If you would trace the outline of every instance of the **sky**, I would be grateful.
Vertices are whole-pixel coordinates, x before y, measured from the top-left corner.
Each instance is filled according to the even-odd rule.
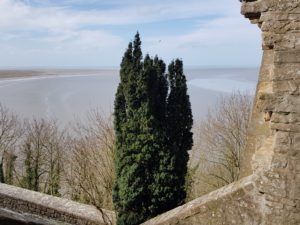
[[[152,55],[157,55],[168,63],[175,58],[179,58],[183,60],[185,66],[190,67],[208,68],[237,67],[259,67],[261,59],[261,36],[258,27],[252,24],[240,14],[240,1],[235,0],[102,0],[0,0],[0,68],[74,67],[78,68],[111,67],[119,67],[122,56],[128,44],[133,38],[137,30],[141,35],[143,52]]]

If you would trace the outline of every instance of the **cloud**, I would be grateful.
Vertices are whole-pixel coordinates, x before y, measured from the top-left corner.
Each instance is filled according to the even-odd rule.
[[[199,15],[203,16],[208,15],[212,12],[216,13],[215,0],[209,2],[189,0],[182,3],[181,1],[172,1],[167,0],[162,3],[157,1],[144,1],[141,3],[138,1],[127,1],[127,5],[122,4],[122,1],[113,1],[117,6],[111,9],[102,9],[101,7],[96,9],[87,9],[83,10],[66,7],[70,2],[79,4],[84,2],[82,0],[72,1],[65,0],[63,1],[53,1],[29,0],[25,1],[15,0],[0,0],[0,31],[5,32],[11,36],[17,35],[21,38],[26,33],[26,39],[28,32],[32,32],[33,37],[37,32],[40,40],[53,40],[56,42],[60,40],[63,42],[72,38],[76,38],[78,43],[81,38],[82,44],[90,43],[96,37],[100,38],[98,42],[102,43],[107,40],[109,45],[121,43],[121,38],[105,30],[108,25],[117,25],[140,24],[176,19],[189,18]],[[39,3],[44,3],[39,8],[35,5]],[[89,0],[88,3],[95,3],[95,1]],[[89,29],[89,27],[97,27],[97,29]],[[53,2],[60,2],[60,4],[53,4]],[[101,26],[106,26],[104,29]]]
[[[92,31],[88,30],[80,30],[76,31],[66,31],[59,35],[55,35],[44,37],[46,38],[39,38],[40,41],[49,42],[47,43],[57,44],[57,48],[63,48],[58,45],[63,45],[65,49],[78,48],[82,50],[92,48],[92,49],[107,48],[105,49],[110,48],[115,46],[119,46],[122,41],[120,37],[112,35],[109,33],[99,30]]]
[[[84,25],[90,25],[93,17],[86,12],[79,12],[77,15],[75,12],[69,11],[62,7],[58,7],[36,8],[23,1],[9,0],[0,0],[0,30],[4,35],[1,39],[10,40],[14,38],[27,39],[38,41],[52,42],[54,44],[64,44],[68,46],[76,45],[94,48],[96,46],[101,47],[106,46],[117,45],[121,43],[121,38],[104,30],[90,30],[85,28]],[[30,37],[27,35],[31,33]]]
[[[247,20],[243,20],[239,14],[215,18],[208,21],[206,23],[200,22],[196,25],[192,31],[179,35],[155,36],[149,37],[144,40],[145,47],[145,51],[151,54],[157,54],[166,59],[171,60],[175,57],[182,57],[189,65],[212,66],[218,65],[221,66],[254,66],[259,65],[261,53],[261,41],[259,28],[251,24]]]
[[[195,45],[200,46],[216,46],[237,43],[242,44],[252,40],[255,36],[259,35],[259,29],[254,26],[247,26],[247,21],[241,20],[241,17],[237,16],[230,16],[226,17],[217,18],[213,19],[204,24],[198,24],[193,31],[188,33],[176,36],[159,36],[147,38],[146,42],[151,45],[152,44],[153,46],[162,44],[157,42],[157,40],[160,40],[168,45],[173,48],[193,48]]]
[[[60,6],[39,7],[35,7],[30,4],[30,1],[8,0],[1,0],[0,5],[0,27],[4,27],[8,28],[14,26],[14,28],[24,28],[52,30],[53,31],[64,29],[72,29],[88,25],[113,25],[136,24],[147,23],[167,20],[176,19],[189,18],[199,16],[204,16],[220,14],[225,14],[229,12],[231,8],[227,5],[223,5],[219,4],[219,0],[211,0],[208,2],[203,0],[171,1],[168,0],[163,2],[153,1],[143,1],[143,3],[133,1],[129,1],[128,5],[117,7],[110,9],[99,9],[78,10]],[[222,0],[229,2],[232,0]]]
[[[240,3],[236,0],[222,0],[222,4],[219,0],[163,0],[100,0],[0,0],[0,39],[3,45],[10,46],[10,53],[19,51],[35,53],[40,55],[44,54],[53,55],[53,59],[62,57],[58,54],[64,52],[64,59],[69,51],[70,59],[84,51],[88,51],[100,58],[105,58],[108,52],[117,59],[111,58],[111,64],[118,65],[121,54],[127,44],[129,34],[125,33],[136,29],[128,29],[128,27],[142,27],[146,24],[154,24],[158,27],[150,36],[143,35],[146,51],[157,53],[168,58],[175,55],[182,55],[189,59],[195,54],[195,50],[203,50],[209,55],[218,48],[228,50],[230,46],[235,49],[246,41],[255,45],[260,37],[255,37],[258,33],[253,25],[250,29],[239,14]],[[187,19],[191,21],[190,29],[179,35],[158,35],[161,31],[160,23],[179,20]],[[179,34],[182,28],[176,26],[171,29],[177,29]]]

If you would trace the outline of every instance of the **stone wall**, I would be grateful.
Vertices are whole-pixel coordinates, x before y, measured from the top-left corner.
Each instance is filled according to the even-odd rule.
[[[300,0],[259,0],[257,1],[242,2],[242,13],[254,23],[258,24],[262,31],[263,64],[261,68],[259,85],[257,90],[256,97],[251,124],[252,129],[249,137],[246,157],[244,160],[244,174],[256,173],[261,175],[261,183],[259,191],[264,193],[265,204],[267,208],[265,214],[266,220],[265,224],[300,224]]]
[[[193,201],[144,223],[144,225],[158,224],[163,225],[171,224],[228,225],[234,224],[245,225],[300,225],[300,219],[300,0],[243,0],[242,5],[242,14],[260,27],[262,31],[262,40],[263,58],[252,113],[247,143],[247,149],[243,159],[242,172],[245,178],[238,182],[232,184]]]
[[[238,182],[229,185],[221,189],[217,190],[177,208],[146,222],[142,225],[169,225],[173,224],[180,225],[235,225],[259,225],[263,221],[262,208],[262,194],[256,194],[256,185],[257,177],[253,175],[242,179]]]
[[[4,184],[0,184],[0,219],[0,224],[11,224],[54,225],[60,224],[85,225],[107,225],[114,224],[115,218],[114,212],[107,210],[99,210],[92,206],[77,203],[66,199],[55,197],[40,193],[27,190]],[[6,221],[3,223],[1,221]]]

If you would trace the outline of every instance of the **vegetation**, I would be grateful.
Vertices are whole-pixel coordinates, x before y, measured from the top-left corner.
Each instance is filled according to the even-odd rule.
[[[18,117],[12,113],[6,108],[0,104],[0,183],[12,183],[12,178],[14,171],[13,166],[15,159],[15,146],[20,137],[22,132],[20,127],[18,123]]]
[[[237,92],[227,97],[221,97],[218,104],[214,109],[209,111],[206,118],[194,127],[194,136],[195,144],[192,151],[192,155],[189,168],[190,185],[189,188],[189,198],[192,199],[231,183],[240,179],[241,157],[245,149],[246,141],[246,135],[251,111],[252,99],[250,95]]]
[[[168,68],[169,72],[168,76],[170,85],[170,93],[168,97],[167,106],[167,120],[168,136],[170,145],[172,152],[175,156],[174,161],[174,167],[175,171],[173,173],[176,178],[175,183],[173,183],[171,188],[176,188],[175,195],[170,199],[173,201],[173,205],[176,206],[182,204],[186,197],[185,180],[187,172],[187,163],[189,159],[188,150],[192,149],[193,143],[193,135],[191,131],[193,125],[193,121],[190,101],[189,100],[189,96],[187,94],[187,90],[186,79],[183,73],[183,68],[182,61],[176,60],[171,63]]]
[[[97,110],[91,110],[88,114],[86,122],[77,120],[76,125],[72,125],[67,129],[62,129],[58,125],[56,121],[41,119],[37,119],[21,121],[5,107],[0,105],[0,130],[1,134],[0,138],[1,160],[1,182],[56,196],[61,196],[75,200],[83,203],[92,204],[99,208],[113,209],[112,202],[112,187],[114,180],[114,168],[113,161],[115,145],[113,128],[111,118],[105,117]]]
[[[56,196],[60,196],[59,190],[60,186],[60,180],[62,168],[62,156],[65,144],[63,133],[59,131],[56,122],[52,121],[47,121],[42,119],[40,120],[26,121],[24,127],[24,135],[21,144],[21,148],[22,152],[25,157],[24,163],[25,165],[25,172],[21,181],[21,186],[31,190],[38,191]]]
[[[117,225],[138,224],[158,214],[182,204],[185,198],[185,178],[187,170],[188,152],[192,145],[192,114],[187,90],[182,61],[177,60],[169,65],[169,75],[165,74],[166,64],[156,56],[153,60],[148,54],[143,61],[141,47],[141,42],[138,32],[133,42],[130,42],[122,60],[120,75],[121,80],[116,94],[115,109],[116,155],[115,163],[116,173],[116,180],[113,193],[114,204],[118,214]]]
[[[73,128],[74,137],[69,138],[68,149],[68,157],[64,160],[66,165],[64,169],[67,193],[72,199],[83,203],[95,205],[97,208],[113,209],[112,198],[112,188],[114,181],[114,170],[115,138],[111,117],[105,117],[97,110],[92,110],[88,113],[87,122],[78,121]]]

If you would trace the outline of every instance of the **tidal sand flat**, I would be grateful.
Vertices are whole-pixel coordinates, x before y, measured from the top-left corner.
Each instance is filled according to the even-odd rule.
[[[106,114],[110,114],[113,110],[114,97],[119,81],[119,70],[59,70],[55,70],[5,71],[0,71],[0,102],[15,112],[22,117],[41,117],[51,119],[56,119],[63,123],[71,122],[74,118],[84,118],[88,110],[92,108],[97,108]],[[189,92],[191,100],[192,108],[195,119],[203,119],[209,108],[214,107],[220,95],[227,95],[236,90],[254,92],[257,78],[258,70],[254,69],[187,69],[185,72],[187,77]]]

